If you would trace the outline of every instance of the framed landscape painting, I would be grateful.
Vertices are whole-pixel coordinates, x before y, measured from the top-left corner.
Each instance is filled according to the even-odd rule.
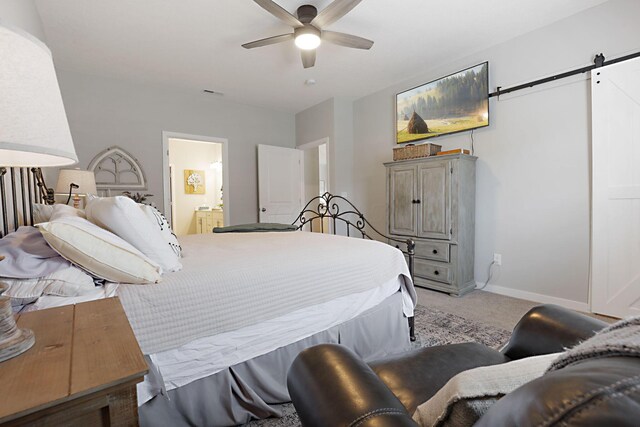
[[[397,94],[396,99],[396,144],[408,143],[444,135],[473,129],[489,125],[488,79],[488,61],[475,66]]]

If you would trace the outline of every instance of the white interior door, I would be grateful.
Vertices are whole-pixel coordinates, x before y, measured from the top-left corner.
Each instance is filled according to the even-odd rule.
[[[303,160],[303,154],[301,150],[265,145],[258,145],[259,209],[259,222],[263,222],[291,224],[296,219],[302,208],[304,189]]]
[[[593,159],[592,184],[592,270],[591,299],[592,311],[618,317],[640,314],[640,58],[593,70],[591,80],[592,87]]]

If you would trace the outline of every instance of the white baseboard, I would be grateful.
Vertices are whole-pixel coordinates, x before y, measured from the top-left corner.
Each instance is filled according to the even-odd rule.
[[[588,303],[581,302],[530,292],[489,284],[482,290],[489,292],[516,298],[528,300],[541,303],[546,303],[555,304],[573,310],[585,312],[590,312],[590,308]],[[476,282],[478,288],[480,287],[485,283]]]

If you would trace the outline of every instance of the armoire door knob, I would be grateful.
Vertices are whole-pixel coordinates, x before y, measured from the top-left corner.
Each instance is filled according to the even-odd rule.
[[[261,212],[266,212],[266,208],[262,207],[264,208],[261,208]]]

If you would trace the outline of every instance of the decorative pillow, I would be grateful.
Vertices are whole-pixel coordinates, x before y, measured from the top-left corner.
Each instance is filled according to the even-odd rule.
[[[50,217],[48,221],[53,221],[60,218],[69,216],[76,217],[85,218],[86,220],[86,215],[84,211],[65,204],[53,204],[52,207],[52,212]]]
[[[419,406],[412,417],[420,426],[439,427],[449,426],[454,427],[472,426],[496,402],[502,397],[519,387],[543,375],[546,370],[561,353],[530,357],[502,364],[476,368],[461,372],[452,378],[430,399]]]
[[[48,222],[50,219],[53,212],[53,205],[39,204],[33,204],[33,220],[35,224],[43,222]]]
[[[0,264],[0,277],[4,277],[20,279],[28,279],[36,277],[41,277],[72,266],[69,262],[63,258],[47,244],[41,233],[37,228],[28,226],[21,226],[17,231],[10,233],[0,240],[0,252],[5,258]]]
[[[168,244],[176,255],[180,258],[182,249],[167,220],[161,212],[151,205],[139,204],[140,207],[150,221],[160,232],[163,238]]]
[[[166,243],[159,230],[151,224],[144,212],[140,209],[137,203],[128,197],[117,196],[104,198],[94,197],[89,199],[85,211],[89,220],[99,226],[112,232],[126,241],[160,266],[166,271],[179,271],[182,267],[178,258],[170,246]]]
[[[12,279],[0,278],[1,281],[9,286],[9,289],[3,294],[12,298],[12,305],[23,305],[33,302],[43,295],[49,295],[65,297],[73,297],[83,295],[91,292],[95,290],[95,286],[92,277],[82,270],[73,266],[68,267],[40,278],[28,279]]]
[[[112,282],[140,284],[145,283],[155,283],[160,281],[161,267],[125,241],[117,236],[80,217],[69,216],[37,225],[49,245],[65,258],[96,276]]]

